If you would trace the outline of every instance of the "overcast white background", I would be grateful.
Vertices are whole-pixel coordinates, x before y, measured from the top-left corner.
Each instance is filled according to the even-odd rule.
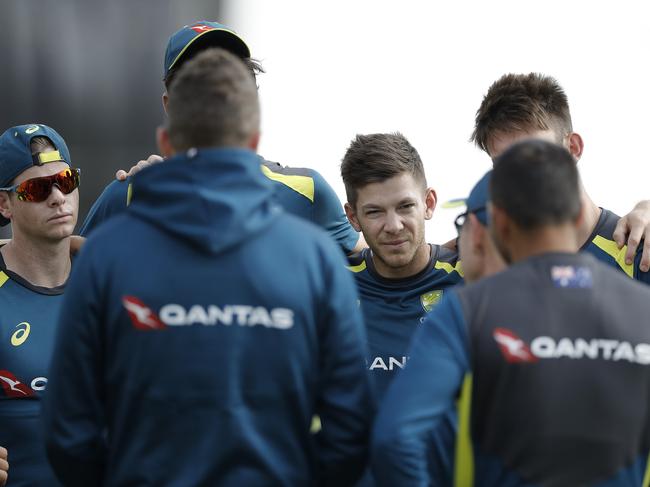
[[[338,166],[351,139],[358,133],[401,131],[418,150],[425,164],[429,185],[437,190],[439,202],[466,195],[476,181],[492,165],[488,157],[468,142],[476,110],[491,83],[505,73],[538,71],[556,77],[568,94],[575,130],[583,136],[586,150],[579,165],[585,186],[596,203],[624,215],[639,199],[649,198],[650,165],[647,147],[650,109],[650,21],[644,1],[461,1],[447,2],[356,0],[319,2],[292,0],[236,0],[227,4],[223,21],[241,34],[268,72],[259,78],[264,133],[259,153],[285,165],[311,167],[321,172],[345,202]],[[429,242],[439,243],[455,236],[452,222],[458,211],[438,208],[426,228]]]

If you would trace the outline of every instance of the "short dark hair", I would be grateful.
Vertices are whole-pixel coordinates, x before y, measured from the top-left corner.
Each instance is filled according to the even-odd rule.
[[[222,49],[212,48],[200,53],[182,67],[169,93],[168,114],[168,125],[171,144],[175,150],[180,151],[195,147],[243,147],[253,135],[259,131],[260,113],[256,84],[241,59]]]
[[[578,170],[571,154],[563,147],[546,141],[530,139],[513,145],[495,160],[491,181],[491,200],[493,205],[502,209],[522,229],[530,230],[549,225],[555,225],[575,221],[580,213],[581,205]]]
[[[359,135],[352,141],[343,158],[341,166],[341,174],[345,187],[348,202],[352,205],[356,204],[359,189],[371,183],[381,182],[405,172],[411,173],[416,181],[421,181],[423,188],[427,186],[423,164],[417,151],[401,133],[383,133],[364,135]]]
[[[492,137],[499,132],[511,133],[516,132],[553,129],[557,132],[564,132],[568,133],[572,131],[572,123],[567,96],[557,81],[552,77],[537,73],[527,74],[506,74],[492,84],[484,98],[476,114],[474,130],[470,140],[485,152],[489,153],[488,145]]]
[[[163,80],[165,87],[166,91],[169,92],[171,85],[182,65],[197,54],[195,53],[191,55],[186,54],[183,58],[183,60],[176,65],[169,71],[167,75]],[[249,70],[255,80],[259,74],[266,73],[260,61],[256,59],[252,58],[242,58],[242,60]]]

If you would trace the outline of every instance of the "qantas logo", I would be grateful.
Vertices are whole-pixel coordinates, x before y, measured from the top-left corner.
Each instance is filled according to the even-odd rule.
[[[560,358],[601,360],[614,361],[624,361],[644,365],[650,364],[650,343],[639,343],[634,345],[627,341],[597,338],[591,339],[565,337],[558,339],[546,336],[539,336],[531,340],[530,346],[511,331],[504,328],[496,328],[493,333],[493,337],[499,346],[505,358],[509,363],[526,362],[536,362],[541,359],[556,359]]]
[[[43,390],[47,382],[47,378],[41,377],[35,378],[32,382],[32,388],[29,387],[21,382],[10,372],[6,370],[0,370],[0,384],[4,390],[6,396],[13,398],[27,398],[35,396],[34,390]]]
[[[206,307],[197,304],[187,308],[179,304],[167,304],[161,307],[158,315],[139,299],[132,296],[125,296],[122,300],[124,306],[130,317],[134,328],[142,330],[160,330],[168,327],[187,326],[198,324],[209,326],[219,325],[260,326],[284,330],[291,328],[294,323],[294,314],[291,309],[283,308],[274,308],[270,309],[260,306],[238,305],[228,305],[222,306],[210,305]]]
[[[214,27],[212,27],[204,25],[197,25],[190,27],[193,30],[198,33],[208,32],[209,31],[214,30]]]
[[[165,324],[161,322],[157,315],[138,298],[130,296],[124,296],[122,302],[130,317],[133,325],[136,329],[145,330],[158,330],[166,328]]]
[[[535,362],[539,359],[533,355],[528,347],[521,338],[520,338],[511,331],[504,328],[496,328],[493,333],[493,337],[499,346],[507,362],[511,363],[526,362]]]

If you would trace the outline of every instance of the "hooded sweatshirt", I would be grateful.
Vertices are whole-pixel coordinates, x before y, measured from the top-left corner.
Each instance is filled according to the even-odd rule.
[[[64,301],[44,411],[46,444],[52,467],[64,483],[71,486],[106,485],[170,486],[351,484],[365,466],[372,399],[364,364],[364,334],[354,282],[345,267],[343,254],[322,230],[284,212],[273,203],[271,182],[260,172],[258,155],[243,149],[192,150],[143,171],[134,181],[135,198],[127,211],[99,228],[87,242],[77,260]],[[318,434],[309,433],[314,415],[319,415],[323,427]]]

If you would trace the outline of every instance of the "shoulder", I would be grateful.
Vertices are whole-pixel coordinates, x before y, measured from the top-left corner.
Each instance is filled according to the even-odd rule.
[[[261,159],[261,168],[264,175],[271,180],[279,184],[283,187],[303,196],[313,204],[315,197],[316,186],[314,178],[314,171],[310,169],[283,166],[278,163]]]
[[[442,272],[450,276],[456,277],[460,281],[463,277],[462,265],[457,251],[438,245],[431,244],[432,254],[431,252],[433,268],[437,271]]]

